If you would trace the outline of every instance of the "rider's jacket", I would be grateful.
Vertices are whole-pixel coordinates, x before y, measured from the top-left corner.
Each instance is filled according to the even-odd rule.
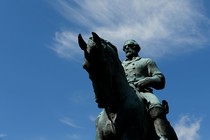
[[[152,59],[148,58],[135,57],[131,60],[128,60],[128,59],[122,62],[122,65],[124,69],[126,76],[127,79],[130,84],[134,84],[135,86],[135,83],[141,80],[143,80],[147,77],[152,77],[149,79],[152,79],[150,86],[151,87],[145,87],[145,89],[138,89],[140,90],[144,90],[152,92],[152,88],[159,89],[160,89],[164,88],[165,84],[165,79],[163,74],[161,73],[156,64]]]

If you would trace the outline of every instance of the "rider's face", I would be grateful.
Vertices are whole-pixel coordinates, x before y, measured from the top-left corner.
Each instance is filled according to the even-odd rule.
[[[132,59],[134,57],[138,56],[138,53],[134,45],[133,45],[127,44],[129,45],[124,46],[123,51],[124,49],[125,54],[128,59]]]

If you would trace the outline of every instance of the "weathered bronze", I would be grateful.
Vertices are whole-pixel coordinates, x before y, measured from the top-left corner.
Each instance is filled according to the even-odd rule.
[[[94,31],[86,44],[82,37],[80,33],[78,37],[78,42],[80,47],[84,52],[85,61],[83,65],[84,69],[87,71],[92,82],[93,87],[95,95],[95,98],[99,108],[103,108],[103,110],[98,117],[96,121],[96,140],[158,140],[159,138],[154,128],[153,121],[146,108],[143,99],[138,97],[136,93],[136,89],[129,85],[123,68],[120,60],[118,56],[117,50],[115,46],[109,42],[101,38],[95,33]],[[177,136],[170,136],[168,140],[177,140]],[[173,129],[170,125],[169,131],[173,131]]]

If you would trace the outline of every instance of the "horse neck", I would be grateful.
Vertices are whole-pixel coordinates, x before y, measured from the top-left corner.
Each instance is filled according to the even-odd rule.
[[[117,95],[116,100],[120,99],[119,100],[123,99],[121,98],[126,98],[129,94],[131,91],[131,89],[128,83],[123,69],[121,65],[120,66],[116,71],[114,76],[113,77],[113,92],[114,90],[116,97]]]

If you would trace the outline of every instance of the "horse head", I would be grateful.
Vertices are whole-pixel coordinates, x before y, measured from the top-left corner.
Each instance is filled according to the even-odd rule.
[[[89,38],[88,43],[85,42],[82,37],[80,33],[78,37],[78,42],[80,47],[84,52],[85,61],[83,65],[83,68],[87,71],[92,82],[93,87],[95,95],[95,98],[99,108],[104,108],[109,107],[110,104],[114,102],[113,79],[114,75],[116,72],[115,66],[117,65],[121,65],[120,61],[119,60],[116,47],[109,42],[101,38],[95,33],[93,32],[91,37]]]

